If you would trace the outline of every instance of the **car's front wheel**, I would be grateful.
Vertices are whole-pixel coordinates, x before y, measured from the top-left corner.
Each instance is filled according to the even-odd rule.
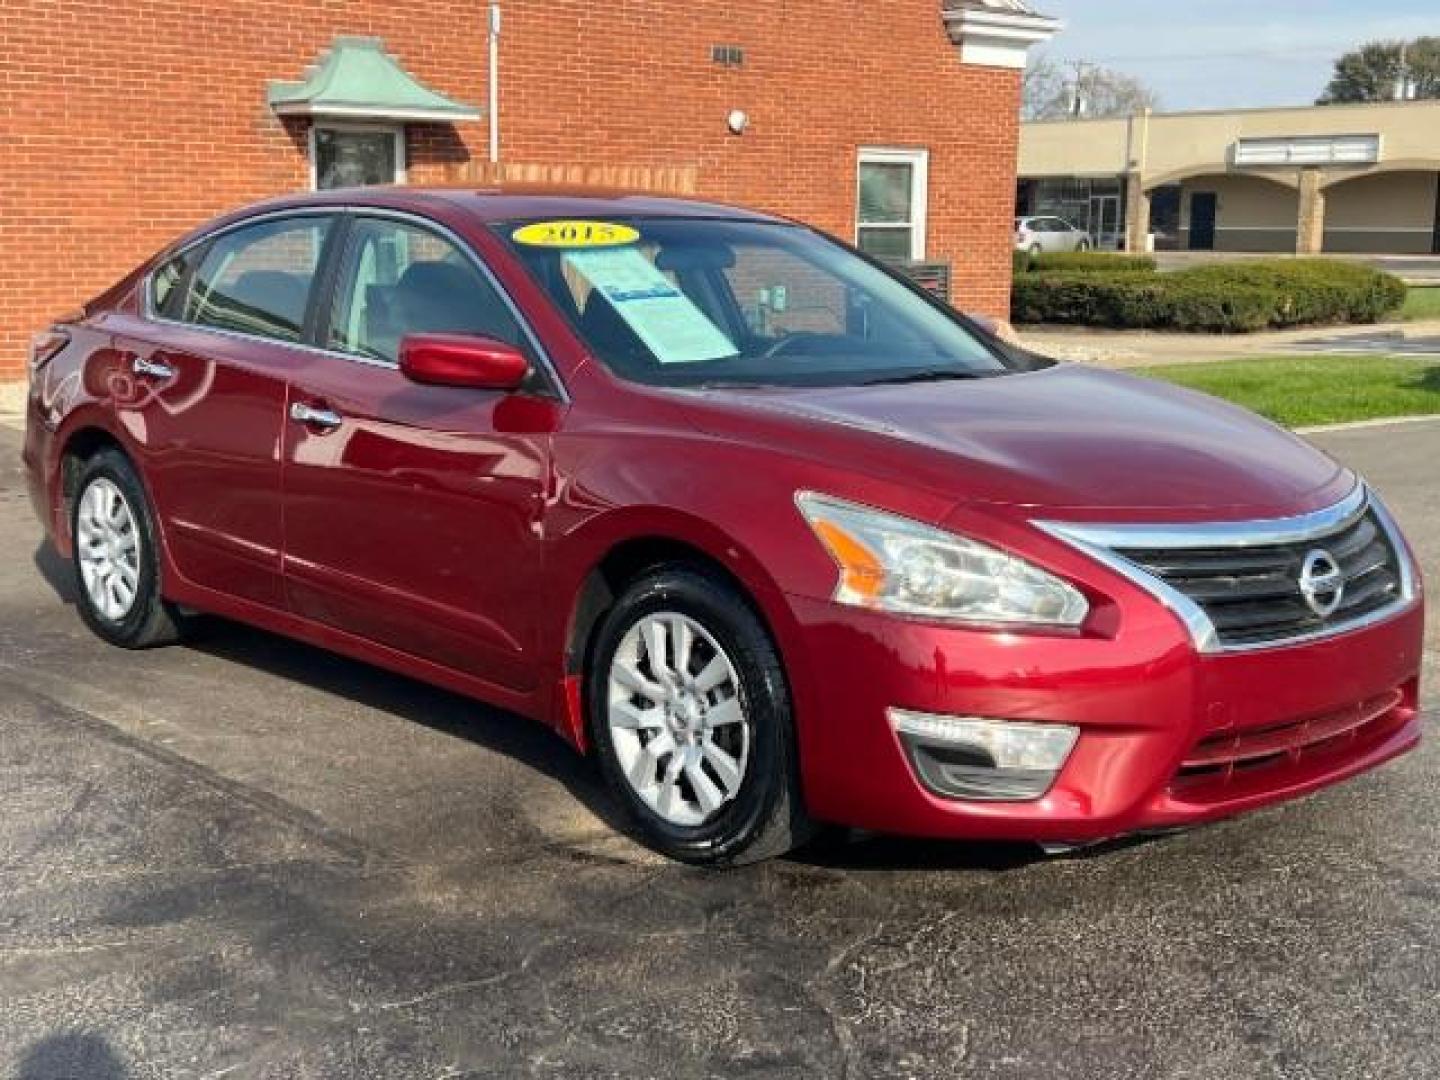
[[[807,838],[811,829],[801,806],[788,689],[779,658],[763,624],[732,586],[701,570],[678,566],[658,568],[630,584],[602,622],[588,672],[587,697],[591,728],[603,772],[646,842],[669,857],[693,863],[739,865],[781,855]]]
[[[74,572],[80,613],[88,626],[107,642],[127,648],[144,648],[169,643],[179,638],[180,614],[160,596],[155,526],[142,486],[129,460],[117,450],[105,449],[93,455],[82,464],[71,509]]]

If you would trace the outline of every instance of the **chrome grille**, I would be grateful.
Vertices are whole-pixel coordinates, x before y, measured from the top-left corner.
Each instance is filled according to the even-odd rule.
[[[1396,555],[1373,511],[1369,511],[1334,533],[1286,543],[1245,547],[1227,546],[1183,549],[1117,548],[1115,553],[1150,572],[1197,604],[1211,621],[1222,646],[1273,642],[1309,634],[1352,621],[1393,604],[1401,595],[1400,571]],[[1337,608],[1325,616],[1313,609],[1302,594],[1299,581],[1306,556],[1317,549],[1328,553],[1340,570],[1343,586]]]
[[[1039,522],[1040,528],[1076,546],[1158,598],[1181,618],[1200,652],[1239,650],[1326,636],[1382,619],[1415,599],[1417,581],[1395,524],[1381,502],[1361,484],[1346,499],[1322,511],[1286,519],[1166,525]]]

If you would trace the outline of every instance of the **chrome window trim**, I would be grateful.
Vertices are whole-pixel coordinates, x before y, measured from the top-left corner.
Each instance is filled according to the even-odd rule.
[[[1203,654],[1246,653],[1310,643],[1363,629],[1393,617],[1415,603],[1418,579],[1403,537],[1382,501],[1362,482],[1338,504],[1310,514],[1249,522],[1219,522],[1173,525],[1118,525],[1036,520],[1036,527],[1084,553],[1153,596],[1180,619],[1197,651]],[[1264,546],[1317,540],[1346,528],[1372,508],[1395,555],[1400,579],[1400,594],[1394,603],[1354,619],[1279,640],[1228,645],[1221,642],[1216,627],[1201,607],[1174,587],[1117,553],[1112,547],[1182,550],[1199,548]]]
[[[425,216],[402,210],[351,204],[334,204],[297,207],[264,212],[229,223],[162,253],[155,265],[141,280],[142,315],[147,321],[161,325],[177,326],[231,338],[292,348],[308,353],[390,370],[399,370],[397,363],[348,352],[163,317],[154,311],[152,281],[155,274],[172,260],[199,245],[208,243],[238,229],[272,220],[302,216],[375,217],[397,220],[432,230],[456,246],[502,299],[539,360],[547,381],[559,402],[567,405],[573,400],[552,359],[517,303],[485,262],[464,239],[446,226]]]

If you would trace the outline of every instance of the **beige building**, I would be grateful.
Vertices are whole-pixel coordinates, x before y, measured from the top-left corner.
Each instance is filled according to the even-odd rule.
[[[1440,101],[1139,115],[1120,119],[1032,122],[1021,126],[1017,214],[1062,216],[1093,233],[1099,246],[1140,249],[1152,241],[1159,248],[1300,253],[1341,252],[1440,254]]]

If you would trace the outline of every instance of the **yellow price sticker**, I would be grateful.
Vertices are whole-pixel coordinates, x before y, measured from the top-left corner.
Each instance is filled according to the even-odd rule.
[[[640,239],[640,232],[627,225],[595,221],[571,220],[560,220],[533,223],[519,228],[512,233],[512,239],[517,243],[530,246],[566,248],[586,248],[611,247],[634,243]]]

